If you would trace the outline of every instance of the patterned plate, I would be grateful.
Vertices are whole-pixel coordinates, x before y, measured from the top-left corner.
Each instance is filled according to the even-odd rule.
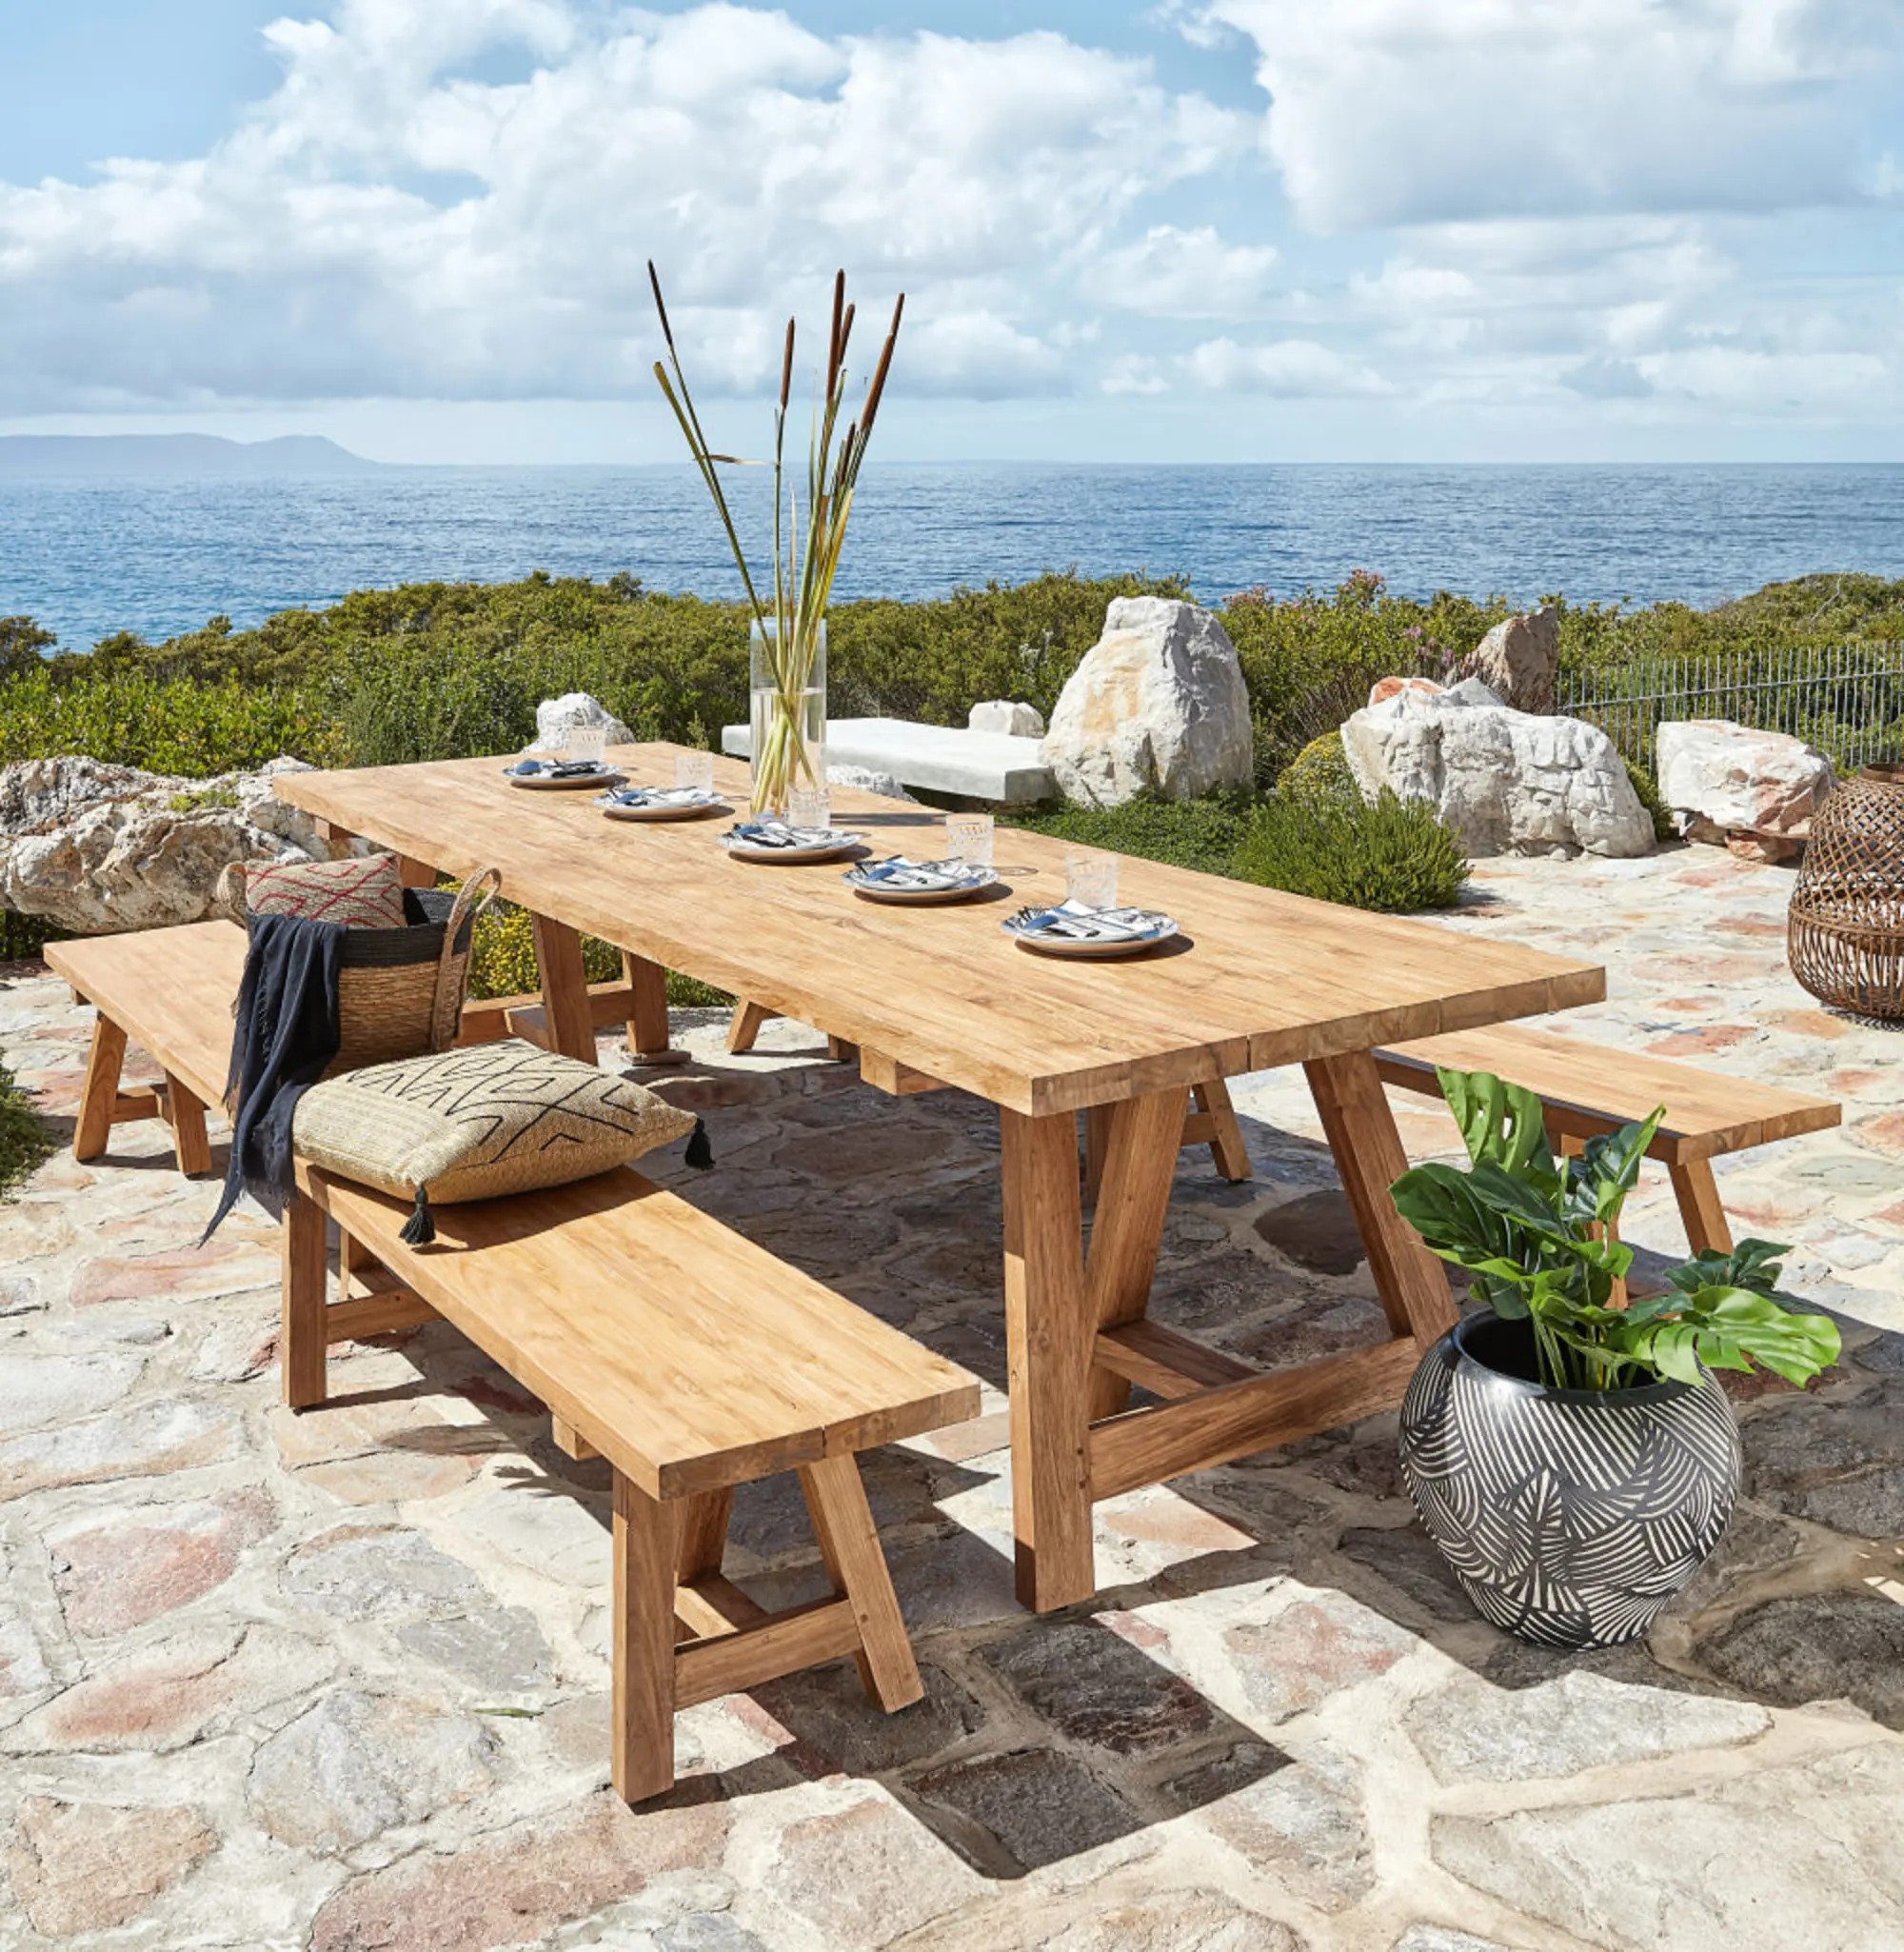
[[[549,769],[554,762],[535,762],[542,769],[532,773],[518,772],[515,765],[503,768],[505,776],[512,787],[535,790],[574,790],[620,784],[626,776],[604,762],[594,762],[586,771],[558,775]]]
[[[868,900],[896,904],[933,905],[965,900],[997,884],[999,878],[991,867],[955,861],[913,862],[901,855],[888,860],[861,862],[846,871],[842,878],[858,894]]]
[[[716,792],[699,787],[634,787],[600,794],[595,802],[608,819],[635,822],[667,822],[696,819],[732,810],[728,804]]]
[[[719,838],[721,847],[738,860],[797,864],[830,860],[844,855],[866,842],[865,834],[836,828],[795,828],[779,822],[741,822]]]

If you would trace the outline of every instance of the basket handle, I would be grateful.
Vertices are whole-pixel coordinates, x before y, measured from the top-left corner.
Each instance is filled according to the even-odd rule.
[[[214,899],[224,909],[243,919],[247,908],[247,863],[234,860],[220,872],[214,890]]]
[[[437,974],[431,1021],[434,1026],[443,1026],[454,1022],[449,1007],[453,972],[457,966],[456,944],[466,924],[473,926],[495,899],[502,881],[500,869],[492,866],[478,870],[462,884],[446,924]],[[454,1030],[446,1032],[453,1042]]]

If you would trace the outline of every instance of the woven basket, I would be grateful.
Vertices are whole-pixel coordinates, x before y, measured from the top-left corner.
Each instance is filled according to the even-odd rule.
[[[449,1048],[459,1032],[474,924],[496,894],[500,872],[489,867],[474,875],[456,891],[406,888],[405,904],[409,925],[402,928],[351,927],[344,932],[339,981],[340,1046],[325,1076]],[[229,869],[220,890],[242,904],[243,874]]]
[[[1815,815],[1789,912],[1787,947],[1795,980],[1821,1001],[1848,1011],[1885,1020],[1904,1020],[1904,766],[1872,767],[1837,786]]]

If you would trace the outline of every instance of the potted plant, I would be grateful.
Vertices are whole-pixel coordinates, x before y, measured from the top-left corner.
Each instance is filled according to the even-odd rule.
[[[1787,1247],[1749,1239],[1728,1256],[1706,1250],[1671,1271],[1665,1292],[1627,1299],[1624,1281],[1634,1256],[1617,1238],[1617,1219],[1663,1112],[1588,1141],[1577,1158],[1553,1155],[1537,1096],[1493,1075],[1441,1070],[1438,1079],[1470,1154],[1468,1170],[1434,1163],[1405,1172],[1391,1189],[1398,1208],[1439,1258],[1468,1270],[1473,1293],[1482,1303],[1425,1355],[1403,1400],[1400,1439],[1402,1467],[1418,1514],[1474,1603],[1492,1623],[1529,1641],[1581,1649],[1636,1639],[1702,1564],[1721,1535],[1738,1486],[1740,1461],[1735,1419],[1712,1371],[1762,1365],[1799,1386],[1837,1359],[1840,1336],[1829,1318],[1790,1312],[1772,1297]]]

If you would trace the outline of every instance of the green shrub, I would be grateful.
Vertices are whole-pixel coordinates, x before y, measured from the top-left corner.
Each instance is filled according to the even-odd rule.
[[[1008,823],[1064,840],[1206,872],[1225,874],[1247,826],[1251,801],[1240,793],[1178,803],[1145,797],[1114,808],[1069,807],[1025,815],[1008,816]]]
[[[1277,790],[1285,797],[1299,800],[1344,801],[1360,795],[1344,751],[1339,727],[1309,742],[1277,781]]]
[[[56,1147],[50,1132],[6,1067],[0,1066],[0,1199],[11,1195]]]
[[[1405,912],[1452,906],[1471,870],[1457,840],[1425,802],[1402,801],[1386,789],[1374,804],[1354,800],[1327,801],[1274,795],[1256,807],[1229,869],[1239,879],[1307,896],[1380,912]]]
[[[1622,758],[1629,778],[1641,804],[1647,811],[1651,820],[1656,840],[1663,843],[1678,838],[1678,825],[1660,796],[1653,773],[1631,758]]]
[[[47,941],[59,939],[61,932],[42,919],[0,908],[0,962],[37,959]]]

